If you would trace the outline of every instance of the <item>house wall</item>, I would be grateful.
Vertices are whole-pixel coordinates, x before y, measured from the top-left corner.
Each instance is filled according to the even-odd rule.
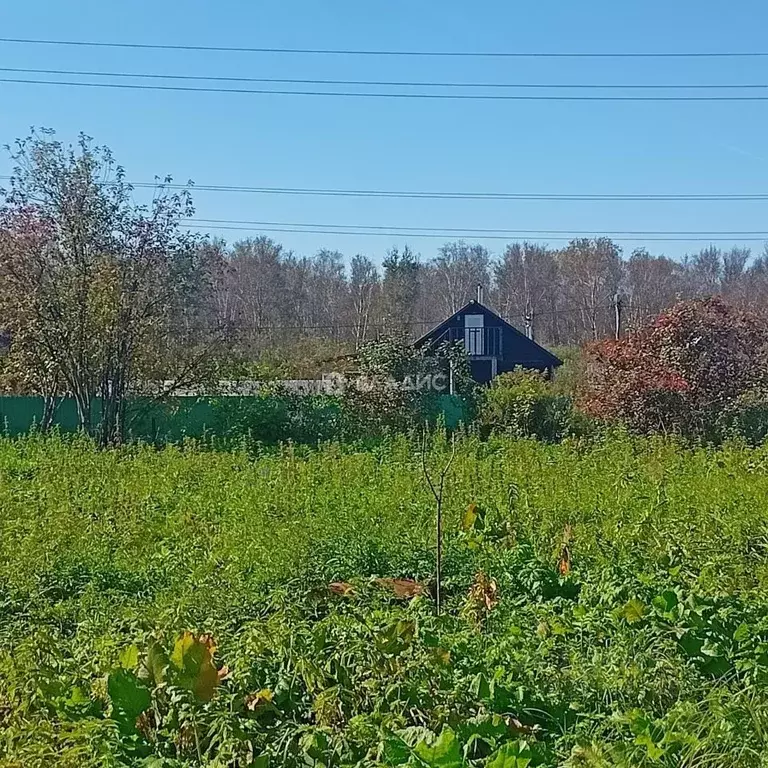
[[[456,329],[461,337],[465,324],[465,314],[484,314],[484,328],[502,328],[502,357],[497,361],[496,374],[511,371],[518,367],[544,371],[553,367],[553,361],[542,348],[530,340],[521,332],[508,325],[502,319],[482,305],[471,303],[465,307],[458,313],[447,320],[421,341],[440,338],[447,329]],[[491,361],[487,360],[470,358],[470,366],[473,377],[479,382],[484,383],[493,379]]]
[[[470,369],[474,380],[480,383],[489,383],[492,379],[492,362],[489,360],[474,360],[470,359]]]
[[[481,307],[471,307],[464,312],[451,319],[447,327],[464,329],[464,314],[483,314],[485,318],[485,328],[500,327],[504,328],[503,335],[502,348],[503,356],[498,365],[497,373],[510,371],[517,367],[521,366],[539,370],[543,370],[552,364],[541,356],[541,352],[537,347],[532,345],[525,335],[515,331],[504,323],[494,314]],[[474,361],[472,364],[473,374],[478,381],[490,381],[490,363],[486,361]]]
[[[519,366],[537,370],[544,370],[551,366],[551,362],[543,357],[539,348],[530,344],[529,340],[522,333],[515,333],[512,329],[506,328],[503,337],[503,358],[499,366],[499,373],[510,371]]]

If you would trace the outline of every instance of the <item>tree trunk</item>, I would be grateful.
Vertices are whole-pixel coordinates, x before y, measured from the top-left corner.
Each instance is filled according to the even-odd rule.
[[[44,402],[40,428],[44,433],[49,432],[53,425],[53,422],[57,408],[57,397],[55,392],[53,393],[48,393],[44,395]]]
[[[58,408],[59,383],[58,376],[54,375],[51,379],[47,380],[44,384],[43,391],[43,397],[44,401],[40,427],[42,432],[46,433],[51,430],[56,412]]]
[[[80,390],[73,393],[76,403],[78,415],[79,426],[81,430],[87,434],[91,435],[93,426],[92,423],[92,393]]]

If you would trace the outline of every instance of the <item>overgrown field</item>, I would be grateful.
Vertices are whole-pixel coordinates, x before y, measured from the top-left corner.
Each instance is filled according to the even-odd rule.
[[[436,615],[434,599],[435,503],[424,480],[419,447],[404,438],[360,453],[335,446],[300,453],[287,448],[267,456],[186,448],[95,450],[88,442],[33,438],[0,441],[0,766],[7,768],[115,766],[486,766],[500,768],[535,766],[768,766],[768,449],[687,450],[668,442],[614,438],[585,445],[462,439],[446,483],[443,615]],[[426,459],[435,474],[446,460],[449,447],[439,439]]]

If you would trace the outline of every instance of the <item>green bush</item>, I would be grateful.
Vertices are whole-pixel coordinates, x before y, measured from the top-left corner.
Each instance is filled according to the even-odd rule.
[[[425,423],[435,426],[442,423],[452,428],[475,419],[477,384],[471,379],[465,353],[458,348],[440,348],[427,354],[397,340],[384,338],[362,346],[356,357],[357,368],[345,389],[338,395],[301,395],[287,390],[276,381],[271,382],[254,397],[227,397],[213,401],[217,419],[213,429],[214,436],[237,442],[245,439],[272,445],[284,442],[311,444],[333,440],[375,440],[393,433],[405,433],[422,428]],[[455,395],[419,383],[440,373],[447,385],[449,365],[453,368]]]
[[[554,392],[551,384],[544,375],[536,372],[517,370],[497,377],[486,392],[479,418],[481,428],[484,433],[502,432],[515,437],[534,437],[546,441],[558,441],[575,431],[579,420],[574,411],[572,398]]]
[[[733,408],[722,413],[710,431],[710,442],[720,443],[728,439],[737,439],[754,446],[765,443],[768,438],[768,402],[759,394],[753,397],[742,398],[740,402]]]
[[[232,398],[222,398],[214,402],[218,423],[216,430],[219,436],[236,440],[247,439],[272,445],[282,442],[315,443],[330,440],[341,436],[341,406],[338,398],[325,395],[301,395],[289,392],[277,385],[263,389],[256,397]]]

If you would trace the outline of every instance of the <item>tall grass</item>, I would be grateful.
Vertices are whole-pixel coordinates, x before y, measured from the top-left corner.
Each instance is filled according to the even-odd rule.
[[[303,452],[288,446],[267,454],[207,451],[191,444],[158,450],[144,445],[99,452],[87,440],[35,437],[0,442],[0,766],[137,764],[138,759],[169,760],[152,765],[249,765],[243,754],[272,756],[272,764],[372,765],[382,758],[384,733],[410,727],[459,732],[467,764],[483,765],[489,753],[468,748],[461,729],[475,717],[513,716],[534,748],[532,765],[760,765],[768,745],[766,677],[768,666],[768,449],[728,445],[718,449],[686,449],[671,441],[614,436],[601,441],[547,445],[523,439],[460,440],[445,495],[447,617],[434,617],[428,596],[409,604],[385,600],[368,582],[368,577],[403,577],[429,584],[434,568],[434,504],[423,477],[418,446],[400,437],[367,451],[351,451],[338,444]],[[233,675],[195,715],[203,730],[193,751],[180,736],[156,733],[141,754],[115,728],[103,682],[127,645],[145,649],[153,636],[171,642],[181,631],[212,632]],[[321,666],[323,684],[307,682],[267,725],[242,712],[243,697],[260,688],[279,691],[286,675],[311,663]],[[413,648],[388,660],[391,685],[409,680],[419,694],[390,690],[368,648],[375,633],[406,618],[419,626]],[[468,609],[471,584],[480,570],[495,581],[499,600],[481,621]],[[471,501],[486,513],[487,529],[475,539],[460,531],[462,514]],[[437,645],[451,653],[441,686],[433,690],[426,654]],[[335,581],[353,582],[359,594],[352,602],[332,598],[326,586]],[[449,447],[437,437],[427,460],[440,466]],[[562,550],[565,527],[572,531],[565,573]],[[332,647],[317,643],[318,626],[336,639]],[[66,704],[76,688],[86,701]]]

